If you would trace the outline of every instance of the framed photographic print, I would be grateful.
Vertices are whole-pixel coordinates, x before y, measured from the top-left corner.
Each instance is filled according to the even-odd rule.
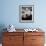
[[[34,5],[20,5],[19,8],[19,21],[22,22],[34,22]]]

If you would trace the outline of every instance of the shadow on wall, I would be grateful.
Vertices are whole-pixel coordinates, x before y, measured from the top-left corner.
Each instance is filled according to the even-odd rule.
[[[6,28],[4,24],[0,24],[0,43],[2,43],[2,40],[3,32],[7,31],[3,29]]]

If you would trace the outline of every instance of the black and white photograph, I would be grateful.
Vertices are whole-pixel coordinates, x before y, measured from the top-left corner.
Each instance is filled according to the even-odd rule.
[[[34,17],[34,6],[32,5],[20,5],[19,9],[20,11],[19,10],[20,16],[20,22],[33,22],[34,20],[33,21]]]

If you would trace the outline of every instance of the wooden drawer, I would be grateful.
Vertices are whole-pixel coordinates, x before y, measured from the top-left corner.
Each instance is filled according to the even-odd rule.
[[[32,41],[32,37],[26,36],[28,37],[24,37],[24,42],[28,43],[30,41],[31,42]]]
[[[17,42],[19,41],[19,42],[23,41],[23,36],[4,36],[3,39],[3,43],[7,43],[5,44]]]
[[[43,44],[45,39],[44,40],[44,36],[25,36],[24,38],[24,42],[28,43],[29,42],[35,44]]]
[[[32,36],[32,44],[43,44],[44,42],[44,36]]]
[[[32,42],[32,39],[31,41],[32,37],[28,36],[24,36],[24,46],[31,46]]]
[[[39,36],[43,35],[43,37],[45,33],[43,32],[26,32],[25,31],[24,36],[32,36],[30,35],[34,36],[32,35],[37,36],[35,35]]]
[[[16,43],[18,44],[14,43],[10,44],[11,43],[5,44],[3,42],[2,46],[23,46],[23,43],[18,43],[20,44]]]
[[[6,36],[23,36],[23,32],[4,32],[3,35]]]
[[[44,46],[44,44],[32,44],[32,46]]]

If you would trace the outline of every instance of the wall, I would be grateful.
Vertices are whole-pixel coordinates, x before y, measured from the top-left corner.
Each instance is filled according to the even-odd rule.
[[[1,1],[0,5],[1,3],[1,9],[0,22],[0,26],[2,24],[6,26],[10,24],[12,24],[17,28],[27,28],[31,27],[29,28],[34,27],[39,27],[39,25],[42,27],[46,28],[46,20],[45,22],[46,18],[46,14],[45,11],[46,13],[46,8],[45,3],[46,5],[46,0],[34,0],[36,1],[32,0],[1,0],[0,3]],[[34,23],[20,23],[19,20],[19,5],[31,5],[34,4]],[[42,1],[42,2],[41,3],[41,1]],[[33,4],[33,2],[34,2],[34,3]]]

